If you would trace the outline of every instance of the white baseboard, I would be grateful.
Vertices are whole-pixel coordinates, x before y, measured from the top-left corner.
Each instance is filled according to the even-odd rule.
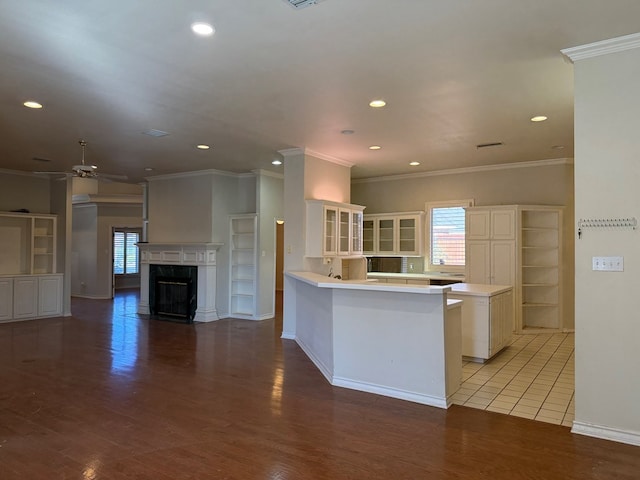
[[[574,433],[597,438],[619,442],[636,446],[640,446],[640,432],[629,431],[603,426],[574,421],[571,432]]]
[[[280,338],[285,339],[296,340],[296,336],[295,333],[291,332],[287,332],[283,331]]]
[[[311,350],[300,338],[295,338],[297,343],[308,357],[315,365],[320,371],[327,381],[332,384],[332,379],[333,373]]]
[[[334,377],[332,385],[375,394],[409,401],[425,405],[446,409],[448,405],[447,399],[393,388],[386,387],[374,384],[367,383],[339,377]]]

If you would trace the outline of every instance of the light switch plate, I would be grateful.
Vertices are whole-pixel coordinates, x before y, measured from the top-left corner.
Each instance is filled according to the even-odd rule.
[[[612,256],[608,257],[592,257],[592,271],[609,271],[620,272],[624,271],[624,258],[621,256]]]

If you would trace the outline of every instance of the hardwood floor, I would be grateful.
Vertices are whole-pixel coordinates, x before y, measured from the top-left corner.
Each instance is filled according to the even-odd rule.
[[[125,293],[112,301],[73,299],[73,317],[0,324],[0,480],[27,479],[423,479],[639,479],[640,448],[574,435],[565,427],[458,406],[444,410],[330,386],[293,341],[279,339],[281,317],[261,322],[230,320],[191,325],[138,318],[136,293]]]

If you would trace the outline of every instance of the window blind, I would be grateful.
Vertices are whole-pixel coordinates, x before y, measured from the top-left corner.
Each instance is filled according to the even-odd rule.
[[[139,241],[139,232],[114,231],[113,242],[114,268],[114,274],[118,275],[135,274],[139,273],[139,252],[138,248],[135,244]]]
[[[431,213],[431,240],[430,263],[435,266],[439,265],[460,266],[465,266],[465,210],[461,207],[443,207],[441,208],[432,208]]]

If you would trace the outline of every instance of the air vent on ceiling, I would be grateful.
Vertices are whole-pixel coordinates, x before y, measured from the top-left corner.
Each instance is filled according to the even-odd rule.
[[[502,146],[505,144],[502,142],[491,142],[493,143],[488,143],[480,144],[476,145],[477,149],[486,148],[491,147]]]
[[[154,137],[163,137],[169,135],[169,134],[170,133],[155,129],[151,129],[141,133]]]
[[[46,163],[51,162],[51,161],[52,160],[39,157],[32,157],[32,160],[40,162],[42,162]]]
[[[319,0],[284,0],[286,1],[292,6],[297,9],[301,9],[309,6],[317,4]]]

